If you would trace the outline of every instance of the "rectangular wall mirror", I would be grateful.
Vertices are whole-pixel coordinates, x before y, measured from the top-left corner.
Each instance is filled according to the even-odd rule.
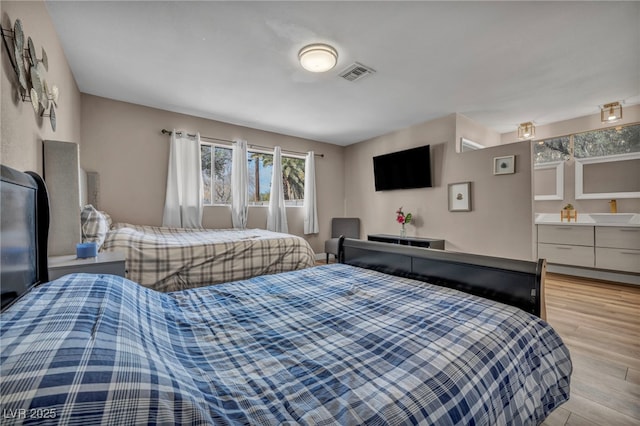
[[[534,199],[537,201],[552,200],[564,200],[564,161],[555,161],[557,162],[552,162],[535,165],[534,170]]]
[[[575,167],[576,173],[575,190],[577,199],[603,199],[626,198],[640,198],[640,153],[576,159]]]

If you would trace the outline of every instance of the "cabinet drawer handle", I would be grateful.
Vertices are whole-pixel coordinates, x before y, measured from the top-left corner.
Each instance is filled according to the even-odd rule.
[[[558,249],[565,250],[571,250],[574,248],[570,247],[557,246],[556,248]]]
[[[627,229],[619,229],[620,232],[639,232],[640,230],[640,229],[631,229],[625,228]]]
[[[565,226],[566,227],[556,227],[556,229],[561,230],[570,230],[574,229],[573,227],[569,227]]]
[[[638,255],[640,255],[640,251],[636,252],[622,251],[620,251],[621,254]]]

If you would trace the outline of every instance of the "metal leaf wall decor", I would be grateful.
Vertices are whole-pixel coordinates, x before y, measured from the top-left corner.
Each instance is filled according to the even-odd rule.
[[[37,57],[36,49],[32,39],[28,36],[26,43],[21,20],[16,18],[12,29],[0,28],[4,46],[16,76],[15,87],[23,102],[29,102],[38,116],[43,117],[48,117],[53,131],[56,131],[56,114],[54,109],[58,107],[59,89],[55,84],[49,85],[44,75],[48,72],[48,57],[44,48],[41,48],[41,58]]]

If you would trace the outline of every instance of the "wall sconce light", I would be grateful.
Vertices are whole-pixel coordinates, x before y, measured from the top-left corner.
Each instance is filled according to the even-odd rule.
[[[532,122],[527,122],[519,124],[518,131],[517,130],[518,136],[518,138],[522,140],[527,139],[533,139],[535,136],[535,127]]]
[[[324,44],[310,44],[301,49],[298,54],[299,61],[303,68],[311,72],[325,72],[330,70],[336,65],[338,56],[337,51],[331,46]]]
[[[618,102],[609,103],[604,105],[601,109],[601,121],[604,123],[610,123],[615,122],[622,119],[622,105]]]

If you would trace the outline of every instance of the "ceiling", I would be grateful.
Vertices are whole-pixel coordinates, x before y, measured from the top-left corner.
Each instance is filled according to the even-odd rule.
[[[486,2],[356,1],[352,2],[302,1],[211,1],[205,2],[169,1],[47,1],[47,5],[80,92],[230,123],[344,146],[457,112],[501,133],[514,131],[520,122],[531,121],[541,125],[599,112],[599,105],[618,100],[628,105],[640,103],[640,2]],[[300,48],[316,41],[334,46],[340,55],[335,69],[319,75],[302,69],[296,57]],[[376,73],[353,83],[343,79],[337,74],[356,61],[374,69]]]

